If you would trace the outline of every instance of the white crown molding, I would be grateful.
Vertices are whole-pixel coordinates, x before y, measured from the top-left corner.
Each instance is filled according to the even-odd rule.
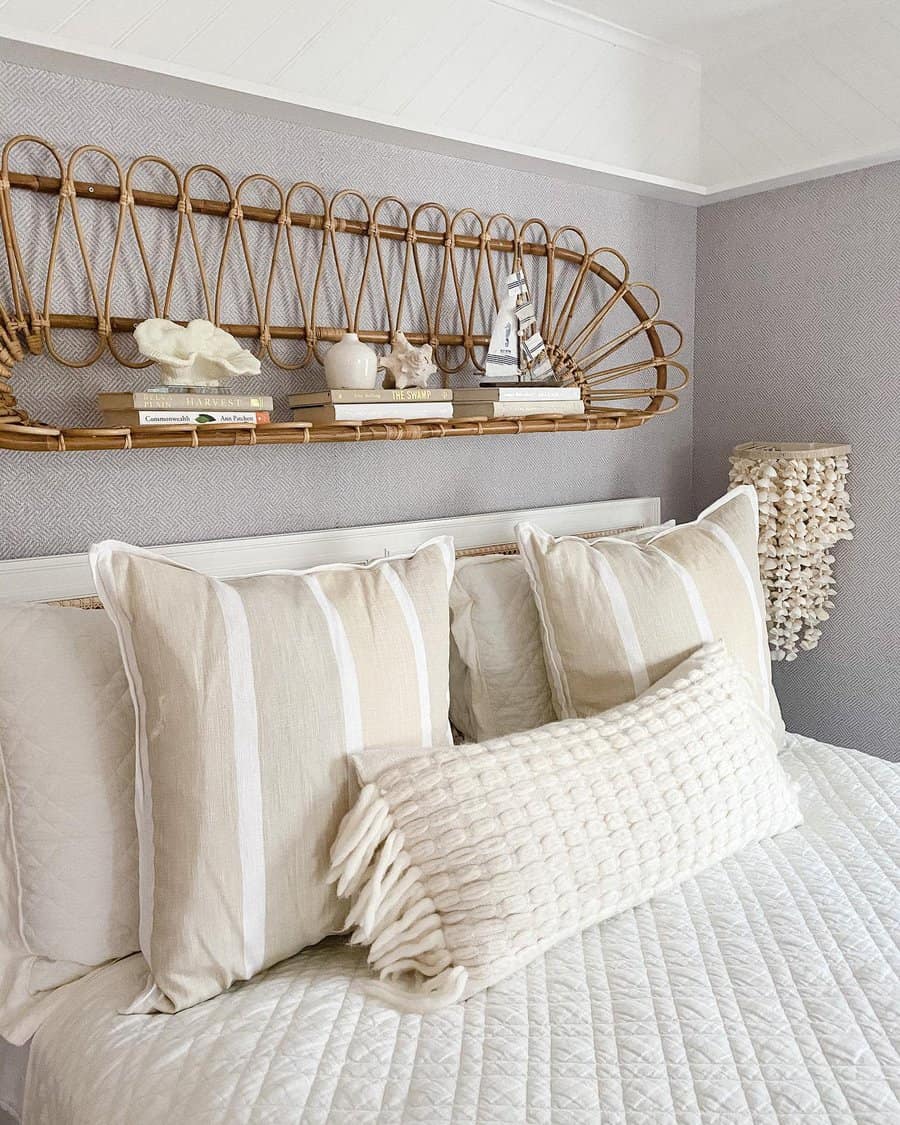
[[[493,4],[527,14],[619,47],[646,55],[658,60],[675,63],[699,73],[701,69],[701,59],[697,54],[687,49],[670,44],[627,28],[556,0],[490,0]]]
[[[798,168],[775,176],[708,185],[663,177],[528,146],[513,146],[501,140],[466,133],[438,132],[390,117],[364,116],[344,105],[295,97],[283,90],[140,57],[118,49],[100,49],[60,36],[23,32],[0,24],[0,58],[30,67],[76,75],[93,80],[223,107],[233,112],[248,113],[396,145],[636,195],[698,207],[899,160],[900,146],[858,152],[820,165]],[[495,4],[556,22],[626,48],[662,57],[660,51],[665,45],[552,0],[490,0]],[[672,58],[686,66],[685,53],[672,47]],[[22,127],[40,132],[41,123],[32,121]]]
[[[745,182],[734,182],[703,189],[703,198],[698,202],[704,206],[791,186],[801,183],[823,179],[869,167],[900,161],[900,146],[891,146],[881,149],[859,153],[839,160],[808,168],[799,168],[781,175]]]
[[[237,577],[275,570],[294,570],[334,563],[360,563],[387,556],[409,554],[427,540],[440,535],[451,535],[458,550],[515,542],[514,526],[523,521],[534,522],[555,536],[630,527],[651,526],[660,523],[660,501],[655,496],[528,509],[433,520],[171,545],[154,548],[162,554],[193,569],[222,577]],[[0,561],[0,601],[40,602],[94,595],[95,591],[86,552],[66,555]]]
[[[510,145],[500,139],[450,131],[438,134],[428,127],[390,117],[360,116],[357,110],[334,103],[295,96],[288,91],[137,56],[119,49],[103,49],[55,35],[26,32],[0,24],[0,58],[25,66],[76,75],[93,80],[223,107],[229,110],[304,124],[312,127],[402,146],[637,195],[696,205],[705,192],[698,184],[588,160],[575,160],[566,154],[531,147]],[[33,122],[30,128],[40,130],[40,122]]]

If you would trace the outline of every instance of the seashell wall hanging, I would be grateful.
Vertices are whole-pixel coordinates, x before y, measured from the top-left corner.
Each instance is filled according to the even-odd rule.
[[[853,524],[849,516],[849,497],[847,486],[849,445],[747,443],[736,446],[731,457],[730,484],[750,484],[758,491],[760,527],[759,554],[762,583],[766,596],[770,647],[775,660],[795,661],[800,651],[815,649],[834,601],[833,548],[840,540],[851,540]]]

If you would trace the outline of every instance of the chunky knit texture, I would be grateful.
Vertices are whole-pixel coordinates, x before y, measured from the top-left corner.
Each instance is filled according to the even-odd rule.
[[[467,997],[504,978],[564,938],[670,888],[748,844],[795,826],[802,820],[794,788],[778,761],[772,723],[759,707],[750,684],[717,643],[705,646],[639,699],[592,718],[569,720],[482,743],[422,753],[372,752],[353,758],[364,789],[333,844],[331,877],[341,897],[354,899],[347,920],[353,942],[368,945],[368,962],[382,979],[373,989],[400,1008],[424,1012]]]

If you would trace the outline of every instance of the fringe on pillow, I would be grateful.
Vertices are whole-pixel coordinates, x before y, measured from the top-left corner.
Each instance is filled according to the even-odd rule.
[[[345,815],[330,853],[329,883],[336,883],[338,897],[354,900],[346,918],[346,928],[352,931],[351,944],[368,944],[367,962],[381,979],[368,985],[366,990],[405,1011],[426,1013],[460,1001],[469,977],[465,967],[453,965],[435,903],[426,893],[421,870],[410,862],[403,833],[395,827],[389,806],[373,783],[364,786],[354,807]]]

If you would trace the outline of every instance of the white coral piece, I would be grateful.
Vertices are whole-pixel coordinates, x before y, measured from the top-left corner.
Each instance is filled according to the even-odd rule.
[[[398,332],[393,336],[391,352],[378,360],[378,369],[386,369],[385,386],[389,388],[427,387],[429,377],[436,372],[437,368],[432,359],[433,349],[429,343],[418,348],[410,343],[403,332]]]
[[[135,328],[134,336],[141,354],[159,365],[163,373],[163,382],[167,385],[216,385],[240,375],[258,374],[261,368],[259,359],[243,348],[232,335],[208,321],[199,319],[182,326],[165,319],[152,318],[144,321]]]
[[[762,582],[766,596],[770,646],[774,660],[794,661],[801,650],[813,650],[821,635],[821,627],[833,606],[834,584],[832,549],[838,541],[851,539],[853,524],[849,516],[848,463],[847,455],[821,455],[792,456],[762,447],[757,452],[739,446],[731,459],[730,484],[752,484],[759,498],[759,557]]]

